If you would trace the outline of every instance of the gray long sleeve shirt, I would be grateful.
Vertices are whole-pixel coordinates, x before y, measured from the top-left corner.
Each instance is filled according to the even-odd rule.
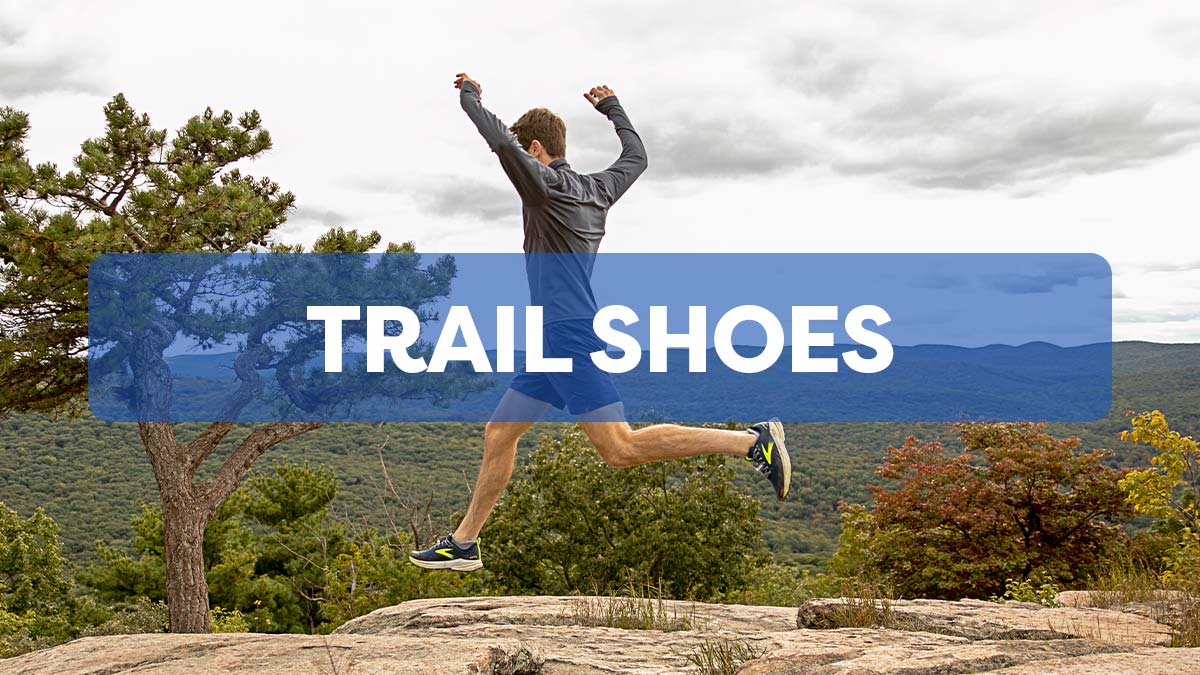
[[[521,198],[524,229],[524,243],[532,302],[545,308],[546,321],[589,317],[595,313],[595,302],[589,282],[595,255],[604,234],[608,210],[647,168],[645,147],[615,95],[603,99],[596,106],[613,124],[621,144],[620,157],[605,170],[590,174],[578,174],[561,158],[546,166],[524,150],[508,127],[482,105],[478,90],[471,82],[463,82],[460,92],[460,104],[494,153]],[[577,255],[567,256],[532,256],[543,253]]]

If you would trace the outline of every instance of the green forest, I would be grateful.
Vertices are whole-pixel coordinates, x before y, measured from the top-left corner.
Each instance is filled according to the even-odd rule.
[[[94,560],[97,541],[126,548],[131,535],[130,520],[144,503],[157,504],[153,478],[134,424],[106,423],[86,415],[78,419],[27,413],[0,418],[0,501],[26,517],[39,506],[60,525],[65,556],[80,565]],[[386,504],[392,489],[427,506],[434,532],[451,528],[454,514],[465,507],[482,451],[482,424],[441,424],[332,425],[285,442],[260,459],[260,468],[278,460],[326,466],[336,474],[339,487],[330,512],[353,522],[387,526]],[[867,484],[882,482],[874,473],[889,445],[899,445],[908,435],[956,446],[956,436],[946,424],[787,424],[788,442],[797,472],[790,501],[777,502],[759,475],[747,468],[733,473],[738,492],[760,499],[766,547],[781,561],[808,566],[823,565],[837,547],[840,502],[861,503],[867,499]],[[1051,424],[1047,431],[1058,436],[1077,435],[1085,448],[1109,448],[1115,452],[1110,461],[1119,466],[1144,466],[1151,451],[1118,439],[1119,431],[1128,428],[1126,410],[1162,409],[1176,431],[1196,436],[1200,421],[1200,345],[1126,342],[1114,345],[1114,403],[1108,417],[1090,424]],[[522,442],[521,453],[525,457],[542,435],[561,435],[566,425],[545,424],[536,427]],[[248,431],[238,429],[221,446],[228,452]],[[201,470],[201,475],[219,465],[225,456],[218,450]],[[181,434],[195,433],[201,425],[182,425]]]

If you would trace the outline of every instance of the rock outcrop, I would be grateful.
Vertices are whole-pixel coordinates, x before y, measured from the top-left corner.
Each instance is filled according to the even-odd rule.
[[[1081,638],[1107,644],[1135,647],[1144,646],[1167,646],[1172,640],[1171,628],[1141,615],[1087,607],[1065,606],[1052,608],[1030,603],[1016,602],[996,603],[974,600],[951,601],[937,600],[896,600],[876,602],[838,599],[814,599],[803,604],[797,612],[797,628],[827,628],[845,625],[845,616],[856,619],[871,618],[870,624],[910,631],[927,632],[963,637],[975,640],[1052,640]]]
[[[1049,675],[1127,673],[1200,674],[1200,649],[1169,648],[1170,629],[1144,616],[1090,607],[1047,608],[1023,603],[892,601],[884,608],[835,599],[812,601],[799,608],[669,602],[626,601],[612,613],[609,599],[560,597],[480,597],[417,600],[382,609],[350,621],[329,636],[240,634],[111,636],[89,638],[0,662],[0,675],[105,675],[128,672],[144,675],[178,675],[186,673],[250,673],[269,675],[471,674],[476,675],[661,675],[699,672],[688,656],[733,651],[758,656],[741,664],[740,675],[793,675],[815,673],[922,675],[969,673]],[[624,627],[640,621],[673,630]],[[838,627],[848,621],[874,627]]]
[[[1056,601],[1064,607],[1095,607],[1113,609],[1121,612],[1140,615],[1161,623],[1178,624],[1184,620],[1185,615],[1197,611],[1198,600],[1194,594],[1171,590],[1153,589],[1146,591],[1135,598],[1121,597],[1118,593],[1093,591],[1065,591],[1057,594]]]

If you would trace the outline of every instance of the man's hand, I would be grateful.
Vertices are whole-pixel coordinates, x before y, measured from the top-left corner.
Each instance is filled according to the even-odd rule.
[[[605,99],[615,95],[613,91],[606,85],[599,85],[592,88],[590,91],[583,94],[585,98],[594,106],[596,106]]]
[[[470,82],[476,89],[481,96],[482,92],[482,86],[476,81],[472,79],[465,73],[458,73],[454,82],[454,87],[457,89],[461,89],[464,82]]]

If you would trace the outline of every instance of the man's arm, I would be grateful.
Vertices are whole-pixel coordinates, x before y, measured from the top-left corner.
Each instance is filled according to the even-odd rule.
[[[632,184],[647,168],[648,162],[645,147],[620,103],[611,89],[605,85],[595,87],[583,96],[612,122],[621,143],[621,155],[610,167],[594,175],[609,190],[610,204],[616,202]]]
[[[463,73],[459,73],[454,86],[460,89],[460,104],[492,151],[496,153],[505,172],[525,204],[533,204],[544,200],[547,195],[547,180],[553,178],[541,163],[522,149],[513,133],[492,113],[481,105],[481,86]]]

